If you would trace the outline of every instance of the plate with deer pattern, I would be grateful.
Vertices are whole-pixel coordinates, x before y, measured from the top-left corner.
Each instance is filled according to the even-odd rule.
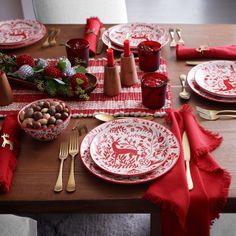
[[[161,125],[154,122],[135,118],[129,118],[125,119],[119,119],[103,124],[103,130],[97,134],[92,141],[90,147],[90,154],[92,159],[96,164],[98,166],[105,171],[116,175],[127,176],[134,176],[146,174],[156,169],[171,156],[179,155],[179,148],[178,143],[173,134],[168,129]]]

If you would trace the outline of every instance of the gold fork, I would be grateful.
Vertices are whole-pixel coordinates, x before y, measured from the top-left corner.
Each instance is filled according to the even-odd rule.
[[[48,34],[47,38],[46,39],[42,45],[43,48],[48,47],[50,46],[50,42],[49,44],[51,38],[53,35],[55,31],[55,28],[50,28]]]
[[[71,156],[71,162],[70,173],[68,182],[67,186],[67,190],[68,192],[72,192],[75,191],[76,188],[75,187],[74,168],[74,157],[78,154],[79,150],[79,143],[78,136],[77,132],[73,132],[73,133],[70,137],[69,149],[69,153]]]
[[[169,31],[171,38],[170,47],[176,47],[176,43],[174,35],[174,31],[175,32],[173,28],[170,28]]]
[[[64,160],[68,157],[68,142],[62,142],[60,146],[59,159],[61,160],[59,172],[58,176],[54,189],[55,192],[59,192],[62,191],[63,186],[62,179],[62,173]]]
[[[236,110],[210,110],[202,108],[198,106],[196,106],[196,109],[199,115],[200,116],[205,119],[210,120],[216,120],[220,118],[236,118],[236,115],[230,114],[220,114],[223,113],[236,113]]]
[[[55,46],[56,44],[56,39],[60,32],[60,29],[58,28],[56,28],[54,32],[53,36],[49,43],[50,46]]]
[[[179,38],[178,43],[179,44],[185,45],[184,44],[185,42],[184,41],[181,34],[181,29],[178,29],[177,27],[176,32]]]

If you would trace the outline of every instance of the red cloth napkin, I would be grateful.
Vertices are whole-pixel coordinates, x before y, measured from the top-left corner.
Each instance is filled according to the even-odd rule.
[[[88,18],[86,23],[84,35],[84,39],[86,39],[89,43],[90,55],[93,56],[96,54],[97,42],[100,33],[100,29],[103,25],[99,18],[95,17],[92,17]]]
[[[20,133],[21,129],[17,121],[16,115],[10,115],[5,118],[3,123],[2,126],[0,138],[1,139],[0,146],[0,192],[9,192],[12,180],[14,170],[15,170],[17,162],[16,157],[18,156],[20,148]],[[10,145],[8,144],[4,147],[1,146],[4,144],[4,138],[2,137],[4,134],[10,136],[5,138],[7,139],[5,140],[10,140],[13,144],[13,150],[10,150]]]
[[[228,172],[222,169],[213,158],[210,153],[220,145],[222,137],[200,126],[191,112],[191,108],[186,104],[178,111],[170,111],[168,118],[172,124],[172,131],[181,144],[183,131],[186,130],[190,145],[191,151],[191,158],[190,165],[194,188],[190,191],[188,190],[185,172],[185,166],[182,147],[180,157],[174,168],[165,175],[153,182],[149,187],[145,194],[145,198],[161,206],[162,232],[164,236],[210,236],[210,225],[215,218],[220,216],[219,214],[226,202],[231,178]]]
[[[215,47],[209,47],[208,50],[200,52],[197,51],[196,48],[191,48],[183,46],[178,44],[176,47],[176,55],[177,59],[190,59],[203,58],[222,59],[236,59],[236,45],[221,46]]]

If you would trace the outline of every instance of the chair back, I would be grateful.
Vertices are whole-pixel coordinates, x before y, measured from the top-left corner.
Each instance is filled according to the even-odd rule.
[[[104,23],[128,23],[126,4],[125,0],[64,0],[33,0],[33,6],[36,19],[41,22],[47,24],[86,24],[86,19],[92,16],[96,16]]]

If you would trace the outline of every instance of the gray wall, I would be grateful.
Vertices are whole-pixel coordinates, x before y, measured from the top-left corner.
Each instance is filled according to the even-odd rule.
[[[23,14],[21,4],[21,0],[0,0],[0,20],[4,20],[15,19],[23,18]]]

